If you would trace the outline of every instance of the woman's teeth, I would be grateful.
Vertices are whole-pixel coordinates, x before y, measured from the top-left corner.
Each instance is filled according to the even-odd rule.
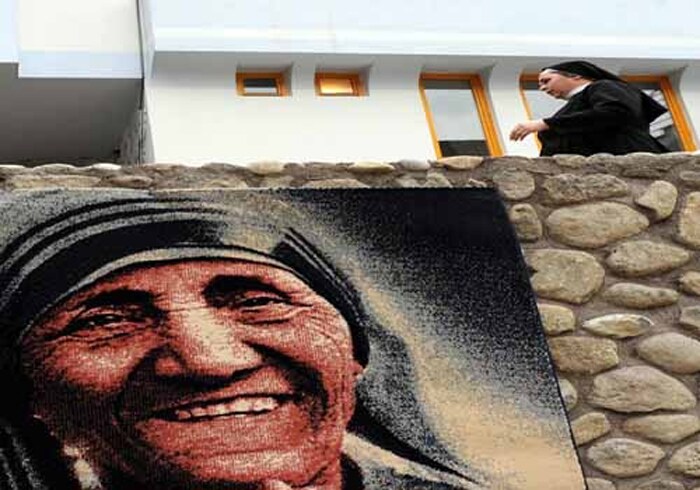
[[[236,416],[241,417],[269,412],[277,408],[281,404],[276,398],[269,396],[261,396],[259,397],[243,397],[224,402],[212,403],[205,403],[198,405],[192,406],[186,409],[176,409],[170,413],[174,415],[174,419],[179,421],[226,416]]]

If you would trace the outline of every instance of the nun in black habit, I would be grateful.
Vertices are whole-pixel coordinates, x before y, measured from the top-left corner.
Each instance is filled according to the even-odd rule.
[[[510,133],[510,140],[519,141],[536,131],[541,143],[541,156],[560,154],[578,154],[587,156],[597,153],[625,154],[635,152],[665,153],[669,150],[649,134],[649,124],[668,110],[643,92],[615,75],[591,63],[584,61],[569,61],[545,67],[539,74],[539,88],[550,96],[567,100],[566,104],[551,117],[517,124]]]

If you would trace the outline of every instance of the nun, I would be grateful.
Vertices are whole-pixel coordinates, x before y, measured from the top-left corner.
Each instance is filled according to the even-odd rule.
[[[668,151],[662,144],[649,134],[649,124],[668,110],[642,91],[615,75],[587,61],[568,61],[545,67],[538,75],[539,89],[554,98],[565,100],[566,104],[551,117],[519,123],[510,131],[510,140],[519,141],[536,132],[541,144],[541,156],[549,156],[557,154],[577,154],[586,156],[598,153],[607,153],[619,155],[635,152],[663,153]]]

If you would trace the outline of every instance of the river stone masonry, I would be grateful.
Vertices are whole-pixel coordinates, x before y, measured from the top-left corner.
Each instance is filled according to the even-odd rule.
[[[299,187],[321,188],[406,187],[482,187],[489,184],[499,190],[527,258],[545,332],[549,338],[565,405],[571,421],[590,490],[700,490],[700,409],[697,402],[700,385],[700,190],[700,154],[673,153],[664,155],[634,154],[618,157],[600,154],[589,157],[566,155],[544,158],[459,156],[436,160],[405,159],[393,162],[305,163],[271,161],[212,163],[195,168],[165,163],[122,167],[104,162],[80,168],[59,163],[32,168],[18,165],[0,165],[0,193],[43,188],[128,188],[145,189]]]

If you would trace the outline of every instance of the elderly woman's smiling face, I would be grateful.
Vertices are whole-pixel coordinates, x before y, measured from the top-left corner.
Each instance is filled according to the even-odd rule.
[[[233,482],[261,482],[274,478],[296,485],[338,483],[340,451],[344,431],[354,409],[354,381],[361,368],[354,359],[350,329],[338,310],[292,273],[271,265],[236,260],[214,259],[140,265],[96,282],[52,309],[32,328],[22,342],[23,369],[32,382],[32,409],[65,444],[77,447],[104,478],[120,473],[141,482],[211,485]]]

